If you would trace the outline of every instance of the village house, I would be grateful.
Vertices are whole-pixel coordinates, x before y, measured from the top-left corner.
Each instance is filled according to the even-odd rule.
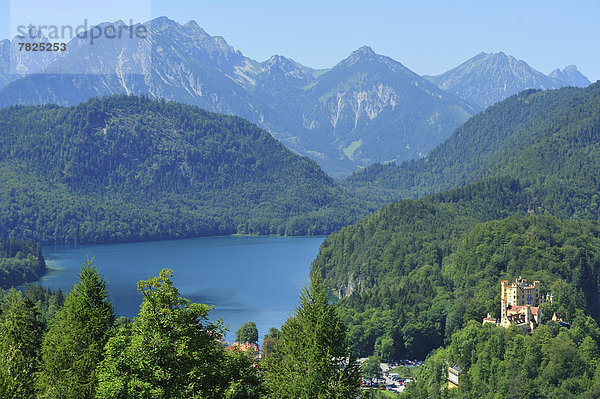
[[[448,387],[449,389],[456,388],[459,386],[459,382],[460,376],[463,372],[463,371],[460,367],[455,364],[454,365],[448,368]]]

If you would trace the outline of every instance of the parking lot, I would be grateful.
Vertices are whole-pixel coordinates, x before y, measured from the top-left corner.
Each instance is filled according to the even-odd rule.
[[[379,379],[363,379],[363,388],[374,388],[385,389],[391,392],[398,393],[402,393],[407,385],[413,382],[415,378],[407,378],[404,376],[400,376],[398,373],[392,372],[399,367],[420,367],[423,363],[422,361],[412,360],[399,360],[401,361],[386,363],[381,363],[380,366],[383,378]]]

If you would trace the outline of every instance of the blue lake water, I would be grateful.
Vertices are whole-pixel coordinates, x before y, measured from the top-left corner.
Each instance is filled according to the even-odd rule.
[[[307,283],[310,264],[317,254],[324,237],[211,237],[137,243],[75,246],[44,247],[44,255],[51,270],[41,281],[42,285],[68,292],[78,279],[78,273],[86,254],[95,257],[95,265],[107,282],[110,297],[117,315],[132,317],[138,315],[141,296],[136,290],[136,282],[157,275],[161,268],[173,269],[173,281],[182,296],[196,302],[214,305],[210,313],[212,319],[222,318],[230,327],[226,339],[231,342],[235,337],[235,331],[245,322],[254,321],[258,326],[260,341],[270,327],[280,327],[296,308],[302,287]]]

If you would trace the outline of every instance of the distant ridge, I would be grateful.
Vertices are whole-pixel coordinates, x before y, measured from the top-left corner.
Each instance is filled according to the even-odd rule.
[[[579,71],[575,65],[569,65],[562,70],[556,69],[549,74],[549,77],[556,79],[564,83],[564,84],[576,87],[586,87],[591,84],[588,78]]]
[[[576,66],[570,66],[561,71],[557,69],[548,76],[536,70],[523,61],[501,52],[497,53],[487,53],[483,52],[456,67],[440,75],[426,77],[432,82],[442,89],[468,101],[483,109],[525,89],[546,89],[559,88],[565,86],[575,86],[584,87],[590,84],[589,80],[577,70]]]
[[[15,104],[35,105],[53,103],[61,105],[74,105],[93,97],[115,94],[142,94],[199,106],[210,111],[241,116],[261,126],[295,152],[311,157],[331,175],[346,176],[358,167],[381,161],[413,159],[427,153],[433,146],[448,137],[452,131],[476,111],[471,105],[456,97],[444,92],[392,59],[378,55],[369,47],[362,47],[330,70],[314,70],[279,54],[263,62],[252,60],[228,45],[224,38],[208,35],[194,20],[182,25],[165,17],[160,17],[144,24],[150,33],[148,43],[138,46],[125,42],[100,38],[92,47],[77,38],[68,43],[68,51],[40,67],[44,73],[20,76],[0,75],[0,106]],[[66,75],[52,72],[70,70],[75,66],[89,73]],[[0,62],[9,65],[5,56]]]

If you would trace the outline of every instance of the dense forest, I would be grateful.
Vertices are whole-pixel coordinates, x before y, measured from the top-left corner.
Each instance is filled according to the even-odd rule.
[[[21,291],[16,291],[13,289],[5,290],[0,288],[0,308],[3,311],[10,306],[9,299],[13,292],[17,292],[17,295],[20,296],[29,301],[36,307],[38,319],[44,327],[49,322],[56,312],[64,303],[64,295],[61,289],[54,291],[46,287],[43,287],[39,284],[29,284]]]
[[[74,107],[64,108],[50,105],[35,107],[11,107],[0,110],[0,175],[3,183],[0,187],[0,235],[35,239],[44,243],[67,243],[131,241],[240,233],[245,234],[307,235],[329,233],[353,222],[375,209],[375,205],[354,199],[347,191],[329,177],[311,160],[294,154],[267,133],[241,118],[210,113],[192,106],[131,96],[115,96],[89,101]]]
[[[323,244],[312,271],[319,274],[341,299],[338,303],[340,313],[349,326],[350,340],[355,350],[363,357],[375,353],[385,359],[423,358],[432,350],[449,341],[453,333],[470,320],[480,321],[487,312],[498,315],[500,310],[500,279],[513,279],[521,275],[529,279],[542,281],[546,290],[552,292],[556,299],[551,310],[569,321],[578,309],[600,320],[600,309],[597,302],[600,278],[600,223],[577,220],[561,220],[551,216],[537,215],[523,215],[477,224],[488,212],[493,215],[495,207],[476,206],[478,200],[450,203],[425,199],[417,201],[401,201],[382,209],[372,216],[329,237]],[[495,196],[501,202],[503,196]]]
[[[20,285],[25,282],[35,281],[45,274],[47,268],[40,244],[32,240],[26,239],[18,239],[10,238],[6,240],[0,239],[0,288]]]
[[[472,321],[464,328],[455,333],[449,346],[435,351],[428,358],[415,383],[407,387],[406,396],[412,398],[430,398],[435,397],[448,398],[555,398],[568,399],[575,398],[592,399],[600,397],[600,361],[599,354],[600,330],[595,320],[579,312],[574,316],[571,328],[560,327],[558,323],[550,321],[536,328],[532,335],[523,334],[515,329],[505,329]],[[448,366],[457,365],[464,371],[459,378],[459,386],[455,389],[448,389],[447,372]]]

